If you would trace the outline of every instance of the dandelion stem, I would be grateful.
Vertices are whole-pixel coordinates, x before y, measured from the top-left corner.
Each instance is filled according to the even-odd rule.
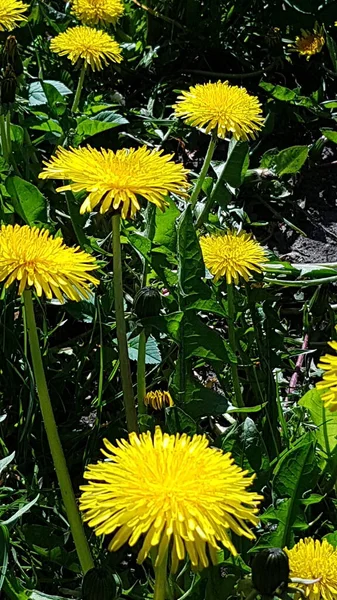
[[[137,389],[138,411],[139,415],[146,414],[146,407],[144,403],[144,399],[146,392],[146,368],[145,364],[146,350],[146,334],[144,329],[140,332],[138,349],[137,366]]]
[[[71,110],[71,112],[76,112],[78,108],[80,100],[82,90],[86,71],[87,64],[84,60],[82,65],[79,79],[75,95],[73,103]]]
[[[8,163],[9,157],[9,149],[8,145],[6,128],[5,119],[3,114],[1,114],[0,117],[0,131],[1,139],[2,153],[4,158]]]
[[[165,600],[166,596],[167,580],[167,568],[168,552],[166,552],[165,558],[161,562],[161,564],[157,567],[155,567],[155,580],[154,593],[153,600]]]
[[[232,352],[237,356],[237,348],[235,330],[235,314],[234,291],[234,283],[227,283],[227,293],[228,315],[228,322],[229,340]],[[241,392],[240,383],[238,373],[237,364],[232,362],[231,363],[231,368],[233,384],[235,395],[235,405],[238,409],[244,407],[244,404]]]
[[[42,415],[51,453],[70,527],[81,566],[84,574],[94,566],[93,561],[83,527],[66,463],[65,458],[59,436],[51,403],[44,371],[35,318],[32,297],[30,289],[24,292],[24,303],[29,343],[36,386]]]
[[[115,303],[116,323],[118,345],[123,393],[124,402],[128,432],[138,431],[137,420],[137,416],[133,391],[130,364],[128,353],[128,348],[123,301],[122,268],[120,234],[120,214],[115,214],[112,218],[113,242],[113,274]]]
[[[217,139],[217,133],[215,128],[212,132],[211,138],[202,168],[193,191],[191,195],[190,200],[193,209],[195,207],[198,197],[202,187],[203,183],[208,171],[210,163],[212,159],[215,150]]]

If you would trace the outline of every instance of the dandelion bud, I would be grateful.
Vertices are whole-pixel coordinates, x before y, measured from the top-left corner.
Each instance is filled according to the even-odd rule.
[[[282,549],[278,548],[264,549],[255,556],[252,565],[252,579],[254,587],[260,594],[264,595],[273,596],[278,588],[282,589],[287,587],[290,573],[288,556],[286,554]]]
[[[142,319],[142,318],[158,316],[161,308],[161,299],[159,291],[155,288],[149,287],[144,287],[139,290],[136,295],[134,301],[134,306],[133,304],[134,311],[138,318]]]

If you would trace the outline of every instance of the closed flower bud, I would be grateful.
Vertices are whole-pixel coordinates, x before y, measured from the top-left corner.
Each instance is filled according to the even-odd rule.
[[[15,102],[15,98],[17,83],[17,79],[14,70],[12,66],[8,64],[6,68],[0,81],[0,96],[1,106],[7,106]]]
[[[281,588],[281,590],[286,588],[288,584],[290,570],[289,567],[289,559],[285,552],[279,548],[264,549],[255,556],[252,565],[252,579],[254,587],[260,594],[264,595],[273,596],[277,589]]]
[[[148,287],[144,287],[139,290],[136,295],[134,301],[133,309],[138,318],[142,319],[147,317],[151,317],[158,316],[161,308],[161,297],[159,292],[156,288]]]
[[[116,581],[113,572],[107,567],[103,567],[99,568],[94,568],[89,570],[84,577],[82,587],[82,600],[114,600],[118,595],[118,591]]]
[[[14,35],[10,35],[6,39],[1,58],[1,65],[2,69],[6,69],[7,65],[11,65],[16,76],[20,76],[23,72],[23,66],[20,55],[18,50],[17,41]]]

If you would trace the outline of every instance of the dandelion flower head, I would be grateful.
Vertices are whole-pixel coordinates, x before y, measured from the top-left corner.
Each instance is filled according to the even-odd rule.
[[[27,19],[21,14],[27,10],[28,6],[19,0],[0,0],[0,31],[10,30],[14,29],[19,22]]]
[[[259,243],[254,240],[251,235],[244,232],[230,231],[226,234],[202,236],[199,240],[205,264],[207,268],[214,277],[215,283],[221,277],[225,277],[227,282],[238,284],[241,276],[246,282],[251,277],[251,271],[262,272],[262,263],[266,262],[266,256],[264,250]]]
[[[119,45],[108,33],[85,26],[76,26],[67,29],[65,32],[61,33],[51,40],[50,47],[52,51],[62,56],[67,56],[72,63],[74,64],[81,59],[94,70],[102,70],[110,61],[118,63],[122,61],[121,50]]]
[[[335,600],[337,596],[337,550],[326,540],[321,541],[310,538],[301,539],[292,549],[284,549],[289,558],[290,574],[290,578],[319,579],[317,583],[306,584],[302,583],[292,584],[304,591],[305,598],[309,600]],[[297,598],[303,597],[298,594]]]
[[[182,195],[188,186],[186,176],[188,172],[180,164],[176,164],[171,160],[173,155],[163,155],[162,151],[154,150],[148,150],[145,146],[137,149],[122,149],[115,151],[102,149],[99,151],[88,146],[82,148],[66,150],[60,147],[40,175],[40,178],[62,179],[72,180],[71,184],[58,188],[57,191],[71,190],[75,192],[85,191],[89,193],[80,210],[81,214],[92,211],[100,204],[100,212],[104,213],[111,209],[120,210],[123,218],[132,218],[140,208],[138,196],[143,197],[163,210],[167,204],[165,198],[170,191]]]
[[[168,391],[154,390],[156,391],[150,391],[145,395],[144,400],[144,404],[151,407],[155,410],[160,410],[166,406],[171,407],[174,405],[173,399]]]
[[[315,27],[313,32],[312,32],[301,29],[301,36],[297,36],[295,40],[295,44],[290,46],[291,50],[297,52],[301,55],[306,57],[307,61],[314,55],[320,52],[325,44],[325,40],[322,29],[316,22]]]
[[[245,521],[254,525],[258,523],[257,510],[261,495],[247,491],[255,476],[247,476],[247,472],[235,465],[231,455],[209,447],[205,436],[196,435],[191,438],[185,434],[168,435],[157,427],[154,436],[149,431],[140,435],[131,432],[128,440],[117,441],[116,447],[104,439],[106,450],[101,451],[110,460],[89,466],[84,476],[90,483],[81,487],[80,507],[88,524],[95,529],[96,535],[114,535],[109,544],[109,550],[116,551],[126,542],[133,547],[141,537],[143,543],[137,558],[138,563],[143,562],[152,549],[157,549],[156,566],[161,564],[169,549],[171,556],[171,571],[176,572],[179,561],[184,559],[187,552],[194,568],[208,567],[209,559],[216,565],[216,553],[220,542],[236,556],[236,551],[230,537],[230,530],[251,539],[255,538]]]
[[[78,20],[87,25],[91,26],[108,24],[110,23],[115,24],[124,12],[124,6],[122,0],[72,0],[72,11]]]
[[[216,129],[218,137],[225,138],[230,132],[236,140],[246,140],[250,137],[254,138],[257,131],[261,129],[263,121],[261,107],[257,97],[249,95],[246,89],[236,86],[232,86],[227,82],[218,81],[217,83],[198,84],[178,96],[177,103],[173,106],[176,116],[184,118],[189,125],[205,129],[206,133]]]
[[[316,388],[319,390],[323,390],[324,392],[321,398],[326,408],[333,412],[337,411],[337,356],[332,354],[326,354],[320,358],[318,365],[319,368],[324,370],[323,380],[316,384]],[[327,344],[334,349],[332,350],[337,350],[337,341],[332,341]]]
[[[98,280],[89,272],[98,268],[96,260],[90,255],[77,248],[66,247],[61,237],[53,238],[47,230],[27,226],[11,225],[3,225],[0,230],[0,281],[5,281],[5,289],[17,280],[19,284],[18,292],[20,296],[27,288],[34,287],[38,296],[45,294],[48,299],[55,297],[63,304],[64,296],[71,300],[79,301],[90,296],[90,284],[99,284]]]

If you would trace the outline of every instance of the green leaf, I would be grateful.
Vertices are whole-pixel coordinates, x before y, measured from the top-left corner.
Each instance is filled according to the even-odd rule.
[[[169,207],[166,208],[164,212],[157,207],[156,206],[155,219],[155,233],[153,241],[157,245],[166,247],[172,252],[176,252],[177,235],[176,224],[176,220],[180,213],[174,201],[169,197],[165,198],[169,203]]]
[[[317,441],[328,457],[331,456],[337,445],[337,413],[329,411],[325,407],[321,397],[324,392],[320,393],[315,387],[306,393],[300,400],[298,404],[304,407],[309,411],[310,417],[313,422],[318,428],[316,432]]]
[[[17,176],[11,176],[6,179],[6,188],[11,198],[14,208],[17,213],[27,224],[31,226],[38,222],[43,223],[47,223],[47,205],[46,200],[37,187]]]
[[[200,320],[199,317],[190,311],[187,312],[184,327],[184,335],[185,357],[187,359],[193,356],[203,358],[207,361],[220,361],[228,363],[229,359],[228,352],[232,353],[229,348],[226,348],[225,342],[217,332],[209,327]],[[236,357],[231,354],[231,358],[235,363]]]
[[[286,174],[290,174],[297,173],[301,168],[305,162],[308,156],[308,146],[293,146],[279,152],[275,157],[275,165],[276,171],[279,176]]]
[[[274,472],[273,485],[273,490],[277,497],[290,498],[287,504],[287,510],[281,525],[281,547],[288,546],[291,539],[291,532],[299,510],[299,504],[304,493],[313,488],[316,483],[318,474],[314,445],[309,436],[305,436],[301,443],[296,447],[287,452],[279,461]]]
[[[23,514],[30,510],[30,509],[37,501],[39,497],[39,493],[32,501],[28,503],[23,506],[13,515],[9,518],[2,522],[3,525],[11,525],[10,529],[12,528],[21,517]]]
[[[326,34],[326,40],[327,46],[330,56],[334,71],[337,72],[337,45],[334,39],[327,33]]]
[[[37,106],[47,104],[48,100],[44,89],[40,81],[35,81],[30,84],[28,91],[28,102],[30,106]],[[52,80],[45,80],[43,84],[48,84],[53,87],[58,93],[61,97],[66,96],[72,94],[72,91],[68,88],[62,83],[58,81]]]
[[[174,341],[179,342],[179,335],[180,325],[184,315],[183,312],[175,312],[164,316],[151,317],[143,319],[142,323],[145,328],[150,327],[154,327],[163,333],[171,337]]]
[[[6,526],[0,523],[0,591],[2,589],[7,570],[8,564],[9,538],[9,534],[8,530]]]
[[[201,279],[205,276],[205,268],[200,247],[194,227],[193,222],[191,206],[189,204],[178,220],[177,224],[178,244],[177,242],[179,263],[178,272],[178,277],[180,292],[183,297],[195,295],[204,297],[208,297],[212,294],[209,288]]]
[[[8,465],[12,462],[15,456],[15,450],[13,453],[4,458],[0,460],[0,475],[4,469],[6,469]]]
[[[119,115],[114,113],[109,113],[111,118],[103,119],[99,119],[98,117],[102,116],[103,113],[99,113],[95,118],[87,118],[80,122],[76,128],[75,137],[75,144],[81,143],[85,139],[89,137],[93,136],[97,134],[114,128],[124,123],[128,123],[128,121]],[[102,112],[108,112],[107,110]]]
[[[229,184],[231,187],[236,188],[240,187],[243,181],[249,165],[249,152],[248,154],[249,147],[247,142],[242,142],[234,140],[229,145],[228,156],[225,165],[218,175],[219,179]]]
[[[334,143],[337,143],[337,132],[331,129],[322,129],[320,130],[322,134],[323,135],[330,141]]]
[[[159,348],[157,342],[153,336],[149,336],[146,343],[146,347],[145,364],[153,364],[158,365],[161,361],[161,356]],[[130,360],[138,361],[139,336],[138,336],[128,341],[128,348],[129,356]]]

